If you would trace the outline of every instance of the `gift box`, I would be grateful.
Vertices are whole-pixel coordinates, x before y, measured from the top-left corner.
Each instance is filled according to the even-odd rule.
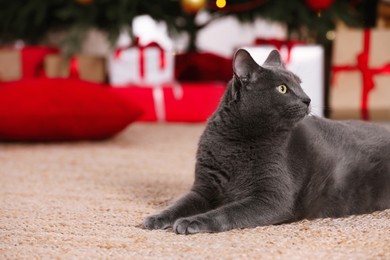
[[[22,69],[24,79],[31,78],[45,77],[44,66],[44,59],[49,55],[56,54],[60,51],[56,48],[49,47],[43,46],[26,46],[21,49]]]
[[[330,94],[331,117],[335,119],[359,119],[381,121],[390,119],[390,30],[382,29],[377,29],[369,30],[341,28],[337,30],[333,53],[332,76]]]
[[[56,54],[58,55],[48,55],[45,59],[45,70],[47,78],[77,78],[88,81],[100,83],[105,82],[106,78],[105,59],[101,57],[96,56],[84,55],[77,55],[67,60],[63,55]]]
[[[58,52],[58,49],[53,48],[44,46],[26,46],[21,48],[13,48],[15,47],[4,48],[0,50],[0,81],[9,81],[18,80],[22,78],[26,79],[31,78],[36,78],[44,76],[44,68],[43,70],[44,59],[47,55]]]
[[[128,86],[124,88],[113,88],[113,90],[119,93],[125,98],[141,107],[144,111],[143,116],[138,120],[153,122],[203,122],[207,120],[216,109],[225,90],[225,84],[221,83],[205,83],[187,83],[179,84],[175,83],[164,85],[159,87],[141,86]]]
[[[1,50],[0,51],[0,81],[11,81],[20,79],[22,76],[21,56],[20,51],[13,49],[3,49]]]
[[[175,78],[179,81],[190,81],[194,82],[205,81],[221,81],[226,83],[231,80],[233,72],[232,67],[232,59],[219,56],[212,53],[207,53],[189,52],[191,53],[186,53],[175,55]]]
[[[263,64],[270,52],[274,49],[279,50],[283,60],[286,65],[287,69],[299,76],[302,81],[301,85],[306,94],[311,98],[311,113],[318,116],[323,116],[324,111],[324,51],[321,45],[304,44],[299,42],[289,41],[284,41],[272,39],[257,39],[255,46],[244,47],[252,56],[259,65]]]
[[[172,82],[174,79],[174,57],[173,52],[165,50],[155,42],[152,42],[146,45],[141,45],[137,39],[136,46],[118,49],[112,54],[108,60],[109,83],[114,86],[125,86],[130,84],[139,85],[157,85]]]

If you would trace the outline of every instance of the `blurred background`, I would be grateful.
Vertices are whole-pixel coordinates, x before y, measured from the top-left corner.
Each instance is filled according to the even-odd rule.
[[[98,139],[108,137],[135,121],[160,122],[205,122],[215,109],[232,74],[232,56],[238,48],[246,48],[260,65],[272,49],[279,49],[288,68],[297,74],[303,81],[302,86],[312,99],[312,110],[315,115],[337,119],[356,119],[386,121],[390,119],[390,0],[165,0],[45,0],[37,1],[0,1],[0,102],[5,105],[0,106],[0,140],[49,140]],[[99,134],[91,136],[91,128]],[[107,123],[112,129],[95,130],[107,127]]]

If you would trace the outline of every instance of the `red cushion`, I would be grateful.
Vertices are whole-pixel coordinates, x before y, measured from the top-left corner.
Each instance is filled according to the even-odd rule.
[[[72,79],[26,79],[20,81],[0,83],[0,141],[60,141],[90,139],[103,139],[113,136],[122,130],[142,114],[142,110],[137,106],[122,98],[111,90],[98,84]]]

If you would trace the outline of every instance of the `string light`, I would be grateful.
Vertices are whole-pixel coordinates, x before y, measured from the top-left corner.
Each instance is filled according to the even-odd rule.
[[[217,0],[215,1],[209,2],[208,7],[208,9],[214,10],[223,9],[224,12],[235,12],[233,13],[244,12],[249,11],[259,7],[267,2],[267,0],[247,0],[247,1],[234,4],[230,3],[227,6],[227,1],[225,0]]]
[[[226,0],[216,0],[216,6],[219,8],[224,8],[226,5]]]

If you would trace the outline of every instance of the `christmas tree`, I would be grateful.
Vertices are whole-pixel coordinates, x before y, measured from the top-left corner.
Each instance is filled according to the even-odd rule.
[[[261,17],[286,24],[289,38],[322,43],[326,43],[327,32],[334,29],[336,21],[341,20],[348,24],[357,26],[372,25],[367,17],[371,6],[376,6],[377,1],[349,0],[289,0],[274,0],[270,1],[262,0],[170,0],[166,1],[154,0],[143,1],[137,0],[47,0],[36,1],[20,0],[0,3],[0,43],[5,44],[21,39],[29,44],[44,43],[48,32],[67,32],[63,40],[63,46],[67,46],[76,51],[87,32],[90,28],[97,28],[106,32],[111,43],[115,42],[122,29],[127,28],[132,36],[131,28],[133,19],[138,15],[147,14],[159,21],[165,21],[173,36],[175,32],[187,32],[190,36],[188,49],[195,50],[197,32],[215,19],[224,16],[235,16],[243,22],[252,21],[257,17]],[[196,19],[197,13],[201,10],[210,13],[210,20],[202,24],[197,23]]]

